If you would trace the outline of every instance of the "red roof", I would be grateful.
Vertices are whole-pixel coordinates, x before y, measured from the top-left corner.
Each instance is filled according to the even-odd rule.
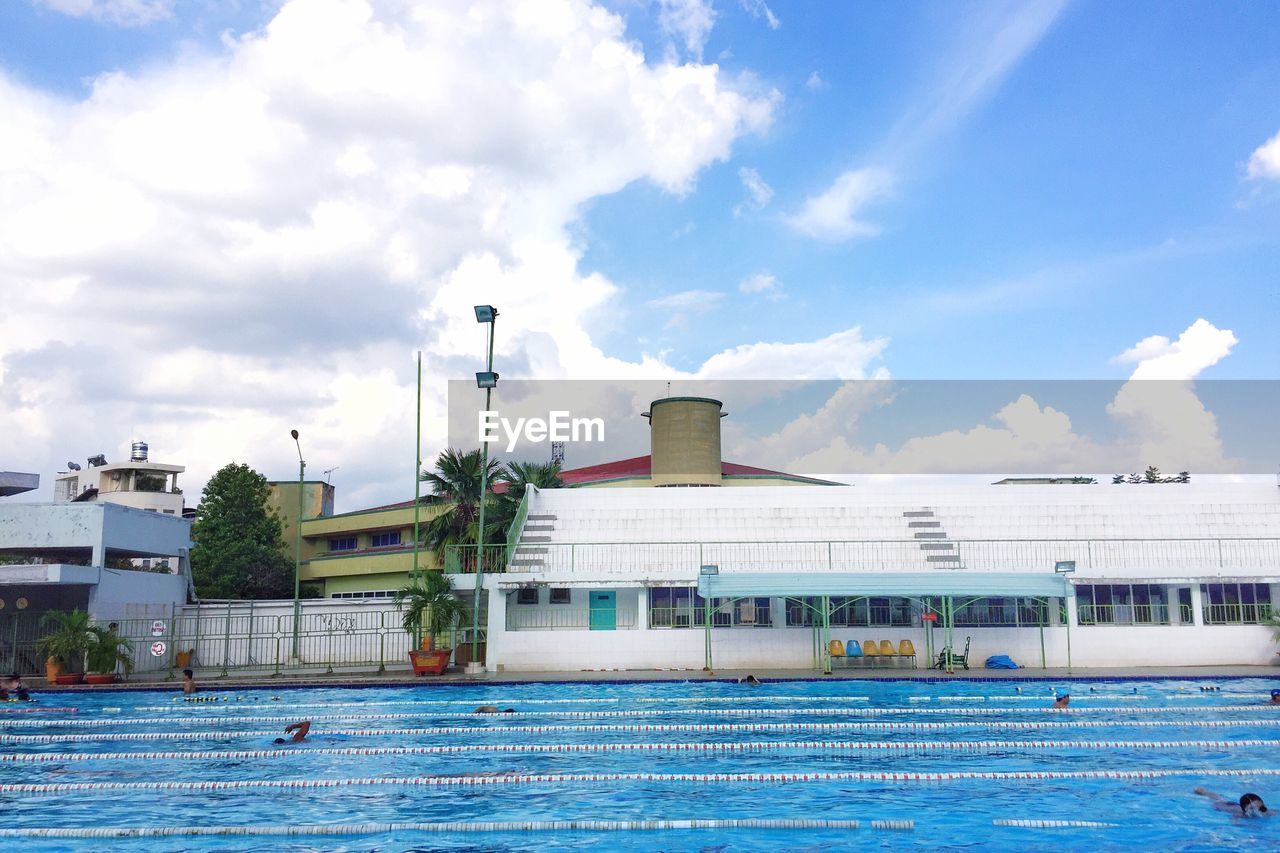
[[[578,485],[623,478],[647,478],[651,476],[652,468],[651,454],[607,463],[562,471],[559,476],[566,486]],[[721,470],[722,476],[756,476],[793,478],[797,476],[778,471],[729,462],[722,462]],[[826,482],[811,478],[799,478],[818,483]]]

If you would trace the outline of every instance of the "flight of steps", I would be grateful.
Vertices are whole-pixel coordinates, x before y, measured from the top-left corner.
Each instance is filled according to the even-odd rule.
[[[923,507],[902,512],[908,529],[924,554],[924,560],[931,568],[944,569],[960,569],[964,568],[954,542],[948,540],[946,531],[942,529],[942,522],[936,518],[932,509]]]
[[[557,516],[553,514],[529,514],[526,518],[510,561],[510,570],[514,572],[528,572],[539,571],[544,567],[549,548],[542,544],[551,542]]]

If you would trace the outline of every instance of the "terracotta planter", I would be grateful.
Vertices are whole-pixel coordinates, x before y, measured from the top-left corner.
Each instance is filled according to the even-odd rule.
[[[83,683],[84,677],[83,673],[58,674],[54,680],[55,684],[63,686],[72,685],[77,685]]]
[[[114,673],[91,673],[84,676],[84,683],[92,685],[100,685],[113,684],[117,681]]]
[[[189,667],[193,653],[193,650],[188,650],[186,651],[181,651],[176,653],[176,667],[180,669],[184,669]]]
[[[430,651],[416,650],[408,652],[415,675],[422,675],[426,674],[439,675],[443,674],[448,665],[452,649],[438,649]]]
[[[62,672],[62,665],[60,661],[52,657],[46,659],[46,680],[51,684],[55,683],[57,678]]]

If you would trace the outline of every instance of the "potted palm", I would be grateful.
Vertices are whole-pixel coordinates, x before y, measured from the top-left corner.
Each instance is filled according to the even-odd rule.
[[[420,648],[409,651],[414,674],[442,674],[447,667],[452,649],[436,649],[435,638],[456,626],[466,611],[465,605],[454,595],[448,579],[440,571],[429,571],[411,581],[409,585],[397,591],[392,601],[403,610],[403,628],[416,640],[420,639]]]
[[[126,677],[131,673],[133,665],[131,643],[112,628],[93,627],[90,630],[95,640],[86,653],[86,684],[110,684],[115,682],[117,670],[123,672]]]
[[[88,613],[77,608],[69,613],[53,612],[46,614],[43,621],[49,630],[37,643],[37,651],[46,657],[46,672],[50,682],[62,685],[82,683],[85,655],[95,642]]]

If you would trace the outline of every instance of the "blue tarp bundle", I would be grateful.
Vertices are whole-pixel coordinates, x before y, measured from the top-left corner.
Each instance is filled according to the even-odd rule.
[[[985,666],[992,669],[1016,669],[1021,668],[1011,658],[1006,655],[996,655],[987,658]]]

